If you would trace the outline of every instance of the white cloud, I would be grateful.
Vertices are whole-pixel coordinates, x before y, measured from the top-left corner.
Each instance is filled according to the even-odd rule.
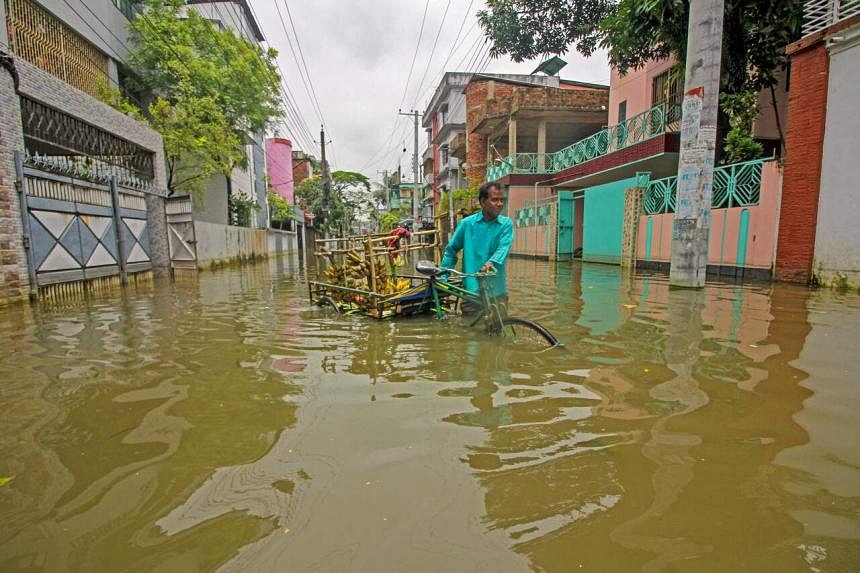
[[[417,41],[425,0],[292,0],[289,6],[320,106],[329,129],[335,169],[360,170],[376,180],[376,170],[396,167],[398,160],[409,170],[412,151],[412,130],[409,118],[396,119]],[[421,94],[417,108],[423,111],[439,78],[442,63],[450,52],[460,24],[466,19],[462,30],[465,37],[451,59],[446,71],[466,71],[466,64],[455,70],[453,65],[462,60],[469,61],[469,51],[480,32],[473,15],[484,6],[482,0],[475,0],[467,15],[468,0],[452,0]],[[282,0],[251,0],[268,44],[280,51],[279,61],[287,82],[296,98],[296,106],[315,139],[319,139],[319,121],[301,80],[275,6],[278,1],[291,38],[292,32]],[[427,67],[433,41],[439,29],[447,0],[430,0],[420,47],[403,106],[405,111],[415,103],[418,83]],[[562,57],[569,63],[562,73],[562,78],[608,84],[609,70],[605,54],[601,53],[586,59],[573,51]],[[490,62],[485,71],[500,73],[531,73],[537,62],[514,63],[504,58]],[[390,137],[395,120],[398,126],[394,137]],[[425,142],[421,132],[419,146]],[[401,152],[405,141],[407,153]],[[379,149],[376,159],[370,156]],[[318,156],[318,148],[310,150]]]

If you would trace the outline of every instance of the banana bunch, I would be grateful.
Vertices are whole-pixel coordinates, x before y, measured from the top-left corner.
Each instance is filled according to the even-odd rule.
[[[333,264],[323,272],[327,283],[359,290],[371,291],[371,264],[375,265],[376,292],[380,294],[395,294],[407,291],[411,286],[409,279],[399,279],[391,274],[391,270],[385,259],[380,256],[371,262],[362,257],[360,252],[356,250],[348,251],[343,264]]]

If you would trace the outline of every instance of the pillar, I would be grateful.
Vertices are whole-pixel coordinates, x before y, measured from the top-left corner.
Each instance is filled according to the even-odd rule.
[[[546,172],[546,163],[545,159],[546,149],[546,144],[547,124],[546,120],[541,120],[538,124],[537,144],[538,162],[538,169],[542,172]]]
[[[5,66],[0,68],[0,305],[26,298],[30,288],[26,255],[22,239],[23,235],[23,227],[20,203],[15,184],[16,180],[16,172],[14,158],[14,151],[24,151],[24,145],[20,103],[12,73]],[[14,66],[14,59],[0,51],[0,57],[8,58],[7,63]],[[2,26],[5,31],[5,18]]]

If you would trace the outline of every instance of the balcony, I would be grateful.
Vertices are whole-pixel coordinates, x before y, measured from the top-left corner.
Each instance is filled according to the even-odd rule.
[[[802,30],[804,36],[815,33],[846,19],[854,15],[860,14],[860,0],[808,0],[804,6],[804,22]]]
[[[607,155],[660,135],[678,131],[681,118],[681,109],[679,104],[661,104],[630,118],[623,122],[609,127],[554,153],[519,153],[511,155],[502,160],[500,164],[488,166],[487,180],[497,180],[511,174],[549,174],[558,172]]]

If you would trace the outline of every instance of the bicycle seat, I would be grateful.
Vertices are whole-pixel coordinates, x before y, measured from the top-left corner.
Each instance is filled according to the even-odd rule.
[[[422,275],[431,276],[435,276],[439,274],[440,270],[432,261],[424,260],[419,260],[416,265],[416,271]]]

